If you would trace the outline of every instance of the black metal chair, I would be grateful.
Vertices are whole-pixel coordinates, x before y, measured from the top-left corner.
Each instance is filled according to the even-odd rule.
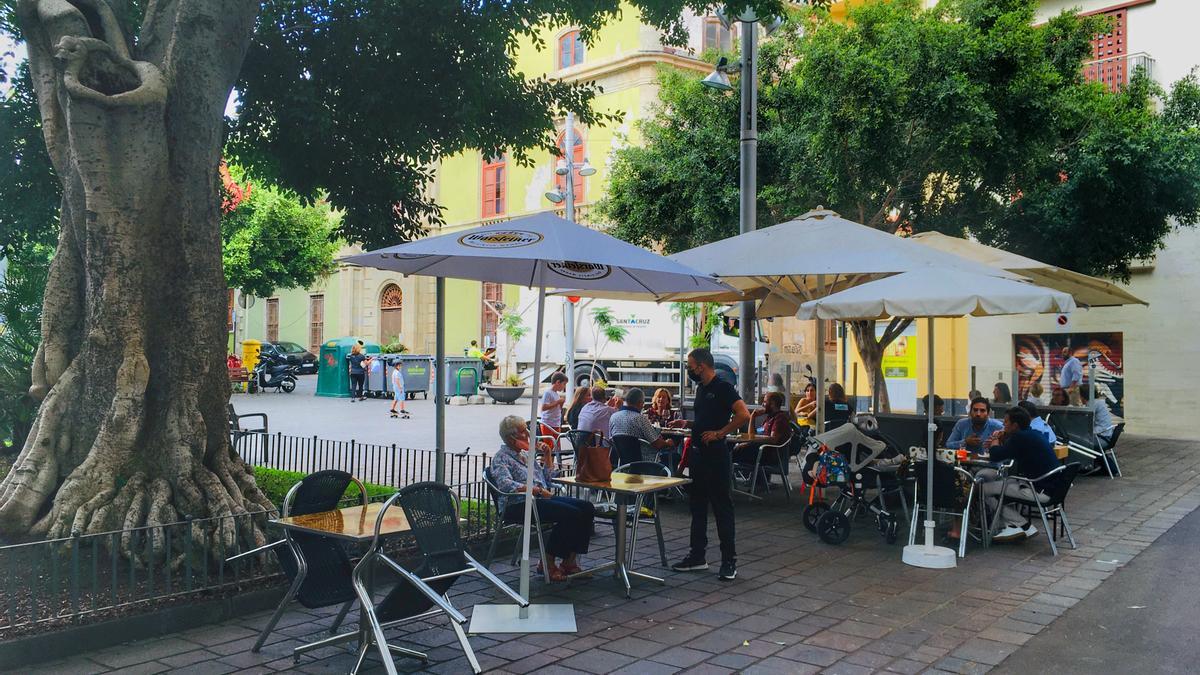
[[[334,635],[356,598],[352,583],[353,566],[342,544],[331,537],[285,530],[283,539],[263,547],[234,556],[229,561],[281,546],[287,546],[276,551],[281,568],[291,582],[289,589],[253,646],[251,651],[258,652],[292,600],[310,609],[342,605],[329,633]],[[368,496],[364,485],[348,473],[335,470],[325,470],[308,475],[288,491],[282,506],[282,517],[298,516],[337,509],[351,484],[358,486],[363,506],[367,504]],[[296,656],[307,650],[300,646],[295,651]]]
[[[777,475],[781,477],[787,501],[791,499],[791,487],[788,471],[792,454],[796,444],[801,442],[794,427],[790,436],[785,442],[778,444],[759,444],[756,449],[754,462],[735,462],[734,467],[735,478],[740,478],[747,486],[747,491],[735,490],[754,499],[763,499],[757,492],[760,477],[764,479],[764,485],[770,490],[770,475]],[[768,456],[768,461],[763,461],[764,454]]]
[[[1006,501],[1016,504],[1027,517],[1031,517],[1035,508],[1039,514],[1049,540],[1053,555],[1058,556],[1056,541],[1060,526],[1065,533],[1073,549],[1077,548],[1064,507],[1066,497],[1081,467],[1081,463],[1073,462],[1066,465],[1058,467],[1043,475],[1033,479],[1019,476],[1009,476],[1005,478],[1006,484],[1011,481],[1027,487],[1031,495],[1041,494],[1047,498],[1043,500],[1032,497],[1018,497],[1007,495],[1005,489],[1001,490],[999,503],[994,522]],[[1049,524],[1052,519],[1054,523],[1054,528]]]
[[[933,512],[926,517],[945,516],[961,518],[958,557],[965,557],[966,542],[969,537],[970,511],[975,495],[977,484],[975,477],[962,468],[940,461],[935,461],[933,481]],[[913,463],[910,472],[915,478],[913,507],[910,525],[908,544],[913,546],[918,529],[920,515],[926,507],[927,471],[926,460]],[[961,502],[961,494],[956,481],[960,476],[971,483],[965,503]],[[980,538],[986,536],[982,528],[987,528],[986,516],[981,513],[980,520]]]
[[[227,403],[227,413],[229,425],[231,446],[236,450],[239,442],[246,436],[257,433],[268,434],[268,419],[266,413],[260,413],[238,414],[231,403]],[[242,425],[242,419],[261,418],[261,426],[254,428],[247,428]]]
[[[499,489],[491,475],[490,466],[483,470],[483,478],[493,505],[497,513],[496,526],[489,548],[487,559],[487,567],[491,566],[501,533],[506,526],[518,526],[523,528],[523,519],[506,519],[501,509],[501,503],[504,497],[519,497],[523,495],[523,491],[511,492],[505,492]],[[538,512],[536,508],[532,510],[532,529],[537,538],[538,550],[542,564],[545,581],[551,583],[549,565],[543,538],[543,532]],[[522,551],[522,545],[517,545],[514,549],[510,565],[515,566]]]
[[[649,497],[649,505],[645,501],[646,495],[638,495],[632,508],[632,517],[629,521],[631,529],[629,546],[627,552],[627,566],[632,567],[634,552],[636,548],[638,527],[640,523],[648,520],[652,522],[655,527],[661,562],[664,568],[668,566],[663,533],[661,523],[660,512],[657,506],[657,494],[651,493]],[[636,461],[618,467],[613,471],[628,474],[669,477],[673,474],[669,468],[663,464],[652,461]],[[647,507],[652,514],[648,517],[642,514],[643,506]],[[619,503],[618,508],[625,507]]]
[[[613,453],[613,466],[624,465],[642,461],[657,462],[658,451],[648,442],[640,437],[626,434],[619,434],[611,437],[611,441]]]
[[[563,459],[569,457],[573,458],[581,447],[590,447],[601,445],[603,441],[599,434],[589,431],[577,429],[572,429],[562,433],[558,438],[555,448],[556,461],[562,463]],[[569,450],[565,446],[569,444]]]
[[[426,655],[416,651],[388,644],[384,634],[385,628],[442,615],[446,616],[474,672],[479,673],[481,669],[463,628],[468,619],[450,603],[447,593],[458,577],[468,574],[479,574],[520,606],[525,608],[529,603],[469,554],[461,535],[457,499],[446,485],[434,482],[422,482],[403,488],[385,503],[379,513],[371,546],[354,570],[353,587],[368,616],[369,634],[360,646],[352,674],[357,673],[371,647],[375,645],[388,675],[396,675],[397,671],[391,652],[426,660]],[[388,510],[398,503],[403,510],[421,556],[418,568],[412,571],[401,566],[381,548],[380,530]],[[380,566],[400,576],[397,585],[377,604],[372,601],[371,577],[376,566]]]

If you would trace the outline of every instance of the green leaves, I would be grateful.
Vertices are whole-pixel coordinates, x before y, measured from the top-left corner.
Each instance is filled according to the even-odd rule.
[[[254,184],[237,208],[222,217],[223,254],[226,280],[230,288],[240,288],[243,292],[260,297],[271,296],[277,288],[307,287],[337,269],[333,259],[339,245],[332,237],[338,219],[327,204],[304,205],[293,194],[275,187]],[[240,174],[236,167],[231,167],[231,173]]]
[[[41,321],[42,301],[48,273],[48,260],[39,258],[31,260],[10,260],[0,287],[0,447],[7,446],[19,448],[23,445],[39,404],[28,395],[31,384],[31,367],[41,339]]]
[[[1158,115],[1153,102],[1163,96],[1148,79],[1136,77],[1118,94],[1082,80],[1082,63],[1089,57],[1091,36],[1105,30],[1104,19],[1063,13],[1035,27],[1035,0],[943,0],[928,10],[918,0],[868,1],[851,9],[849,23],[837,24],[820,12],[802,10],[762,45],[760,63],[758,194],[759,228],[787,220],[820,204],[880,229],[937,230],[960,236],[970,232],[983,241],[1078,271],[1121,277],[1127,275],[1131,260],[1153,254],[1174,222],[1189,225],[1199,221],[1200,89],[1194,75],[1173,87]],[[694,77],[675,72],[661,74],[661,106],[641,125],[647,146],[622,150],[616,158],[608,197],[601,208],[623,239],[673,252],[737,234],[738,97],[704,90]]]
[[[612,309],[606,306],[600,306],[592,309],[590,313],[594,324],[599,334],[604,337],[605,343],[612,342],[621,343],[629,333],[628,329],[618,324]]]

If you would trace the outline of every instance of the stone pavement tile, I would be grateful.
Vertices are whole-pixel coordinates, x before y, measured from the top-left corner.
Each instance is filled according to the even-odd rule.
[[[933,664],[933,668],[964,675],[981,675],[990,669],[988,666],[953,657],[946,657]]]
[[[1045,629],[1045,625],[1041,624],[1017,620],[1010,617],[1005,617],[996,622],[992,627],[997,629],[1035,635]]]
[[[221,643],[228,642],[242,638],[258,635],[258,631],[238,625],[213,625],[181,632],[179,636],[190,641],[206,646]]]
[[[522,659],[527,657],[544,651],[543,648],[513,640],[494,645],[482,650],[482,653],[490,654],[499,658],[512,661]]]
[[[758,658],[747,654],[725,653],[709,659],[708,663],[741,670],[758,661]]]
[[[671,675],[680,671],[679,667],[663,664],[651,661],[639,661],[613,671],[611,675]]]
[[[124,668],[137,664],[156,660],[160,658],[194,650],[200,646],[196,643],[177,637],[168,637],[154,640],[124,644],[115,647],[95,652],[88,655],[93,661],[111,668]]]
[[[743,630],[759,634],[770,632],[788,623],[788,620],[759,614],[759,615],[748,616],[737,620],[727,626],[732,629]]]
[[[796,621],[782,625],[777,629],[781,632],[785,632],[806,637],[819,632],[841,622],[836,619],[814,615],[808,615]]]
[[[504,668],[510,672],[518,674],[522,674],[537,671],[559,660],[558,658],[544,653],[539,653],[527,657],[507,664]]]
[[[604,645],[604,649],[610,651],[640,659],[648,657],[664,650],[664,644],[634,636],[627,636]]]
[[[561,666],[593,673],[607,673],[611,671],[638,661],[636,657],[600,649],[589,649],[561,661]]]
[[[723,626],[741,618],[741,616],[710,607],[703,609],[691,612],[684,618],[688,621],[708,626]]]
[[[68,659],[27,666],[21,671],[27,675],[91,675],[108,672],[109,669],[83,656],[79,656]]]
[[[980,638],[1019,646],[1024,644],[1030,640],[1033,636],[1027,633],[1008,630],[997,628],[993,626],[983,631],[979,635]]]
[[[654,641],[669,646],[695,642],[707,642],[709,638],[715,631],[710,627],[687,623],[680,621],[674,621],[664,624],[660,624],[639,633],[638,637]],[[744,633],[744,631],[729,629],[721,629],[720,633]]]
[[[775,642],[762,639],[751,639],[734,648],[734,653],[742,654],[759,658],[763,658],[771,655],[783,649],[786,645],[782,645]]]
[[[656,662],[674,666],[681,668],[689,668],[699,663],[712,656],[712,655],[706,652],[684,646],[676,646],[665,650],[654,655],[649,659]]]
[[[826,667],[836,662],[845,656],[845,652],[810,644],[800,644],[785,649],[776,654],[782,658]]]
[[[826,630],[809,637],[804,641],[808,644],[810,644],[848,652],[860,649],[871,641],[869,638],[855,636],[834,632],[831,630]]]
[[[161,658],[160,657],[159,661],[173,667],[181,667],[204,661],[217,659],[221,656],[211,651],[202,649],[199,649]]]
[[[875,672],[874,668],[859,665],[851,663],[844,659],[821,671],[825,675],[869,675]]]
[[[686,675],[727,675],[736,672],[732,669],[709,663],[701,663],[685,671]]]
[[[236,672],[237,668],[228,664],[224,664],[217,661],[206,661],[170,670],[173,675],[182,673],[184,675],[222,675],[225,673]]]
[[[879,639],[891,632],[891,629],[886,627],[854,620],[846,620],[834,626],[830,629],[835,632],[872,639]]]
[[[1017,650],[1018,646],[1001,642],[976,638],[968,641],[952,652],[952,656],[963,659],[995,666]]]
[[[890,672],[900,673],[903,675],[914,675],[920,672],[926,668],[928,664],[923,663],[906,659],[899,659],[887,665],[886,670]]]
[[[849,654],[842,661],[847,663],[877,669],[881,668],[893,660],[892,655],[860,651]]]
[[[819,668],[808,664],[798,663],[779,658],[774,657],[763,660],[741,671],[746,675],[805,675],[819,672]]]

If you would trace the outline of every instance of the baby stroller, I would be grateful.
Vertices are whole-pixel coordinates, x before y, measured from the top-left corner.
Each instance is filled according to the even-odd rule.
[[[902,495],[902,489],[896,477],[897,464],[871,465],[889,449],[889,444],[871,429],[874,420],[868,416],[859,416],[854,422],[808,439],[808,452],[803,461],[803,478],[809,489],[809,502],[803,513],[803,523],[827,544],[841,544],[849,537],[852,521],[862,513],[872,513],[876,527],[889,544],[897,540],[898,518],[887,509],[885,499],[887,494],[894,492]],[[838,495],[830,504],[824,500],[824,490],[831,487],[838,487]]]

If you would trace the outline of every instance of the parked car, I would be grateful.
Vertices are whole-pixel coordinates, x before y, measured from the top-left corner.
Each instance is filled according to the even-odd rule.
[[[297,366],[299,374],[316,374],[318,370],[318,357],[300,345],[292,342],[263,342],[261,348],[263,352],[284,360],[288,364]]]

